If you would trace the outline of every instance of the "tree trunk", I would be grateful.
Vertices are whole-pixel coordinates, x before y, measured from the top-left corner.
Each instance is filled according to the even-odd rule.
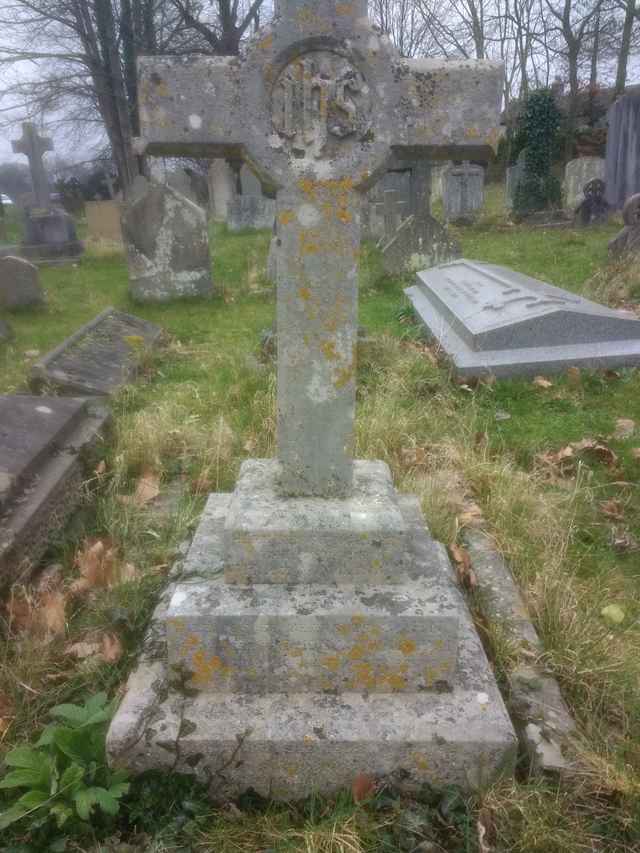
[[[625,89],[627,76],[627,70],[634,20],[636,9],[636,0],[626,0],[625,18],[623,27],[620,51],[618,61],[615,88],[615,92],[616,96],[623,94]]]

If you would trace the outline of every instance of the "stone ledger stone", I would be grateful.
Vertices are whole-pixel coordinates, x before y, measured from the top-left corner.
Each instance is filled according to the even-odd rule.
[[[39,279],[39,272],[37,267],[23,258],[9,256],[0,259],[0,308],[10,311],[19,309],[44,305],[44,294]]]
[[[492,375],[501,377],[562,371],[571,365],[589,368],[631,366],[640,363],[640,321],[628,312],[613,310],[551,285],[499,266],[462,259],[418,274],[416,284],[405,291],[430,334],[435,337],[452,360],[458,372],[463,376]]]
[[[137,177],[125,208],[122,224],[129,265],[129,292],[134,300],[142,303],[167,302],[174,299],[212,296],[214,292],[209,251],[207,216],[204,210],[167,185],[149,182],[145,178]]]
[[[33,366],[30,383],[36,388],[51,387],[65,394],[111,395],[134,378],[146,353],[158,345],[163,332],[161,328],[140,318],[108,308],[89,323],[82,327]]]
[[[93,399],[18,396],[0,397],[0,590],[19,580],[25,580],[48,546],[51,535],[60,530],[82,498],[81,484],[85,474],[85,456],[102,436],[109,420],[108,411]]]

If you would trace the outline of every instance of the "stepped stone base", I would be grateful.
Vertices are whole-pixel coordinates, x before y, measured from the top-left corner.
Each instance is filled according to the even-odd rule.
[[[111,763],[137,773],[154,768],[194,774],[210,786],[212,798],[234,797],[249,788],[276,799],[296,799],[315,792],[329,794],[351,785],[357,773],[394,778],[395,783],[410,792],[426,782],[475,788],[486,784],[501,773],[513,773],[517,741],[491,669],[464,602],[457,589],[445,549],[428,536],[417,499],[397,497],[396,503],[405,527],[412,580],[404,580],[392,588],[377,589],[373,583],[243,587],[225,584],[225,545],[232,495],[211,495],[185,563],[174,568],[172,582],[155,613],[139,665],[130,678],[123,700],[109,730],[107,745]],[[343,664],[335,668],[319,655],[304,658],[305,649],[316,650],[320,639],[331,640],[328,624],[352,624],[359,631],[363,618],[382,630],[382,646],[367,648],[373,681],[362,690],[345,689]],[[442,655],[443,677],[428,684],[409,666],[401,683],[385,685],[386,693],[376,692],[376,678],[392,661],[398,665],[397,649],[413,650],[413,642]],[[229,650],[215,644],[226,641],[241,661],[259,653],[260,637],[270,654],[248,666],[233,674],[226,672]],[[199,683],[190,657],[197,650],[208,678]],[[299,646],[310,677],[298,676]],[[335,682],[318,689],[321,669]],[[447,654],[455,653],[455,679]],[[417,629],[413,637],[404,636],[410,625]],[[296,648],[289,642],[294,633],[298,637]],[[444,641],[441,650],[434,649],[437,639]],[[334,640],[339,646],[341,633],[334,632]],[[280,666],[281,684],[274,676]],[[296,651],[288,660],[285,649]],[[274,636],[291,644],[274,642]]]

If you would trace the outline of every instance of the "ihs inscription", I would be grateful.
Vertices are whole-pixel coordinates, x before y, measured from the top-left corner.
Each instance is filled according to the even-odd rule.
[[[326,50],[317,50],[301,55],[287,65],[277,79],[272,96],[272,114],[274,127],[294,156],[302,158],[310,155],[317,159],[336,154],[341,141],[352,137],[362,140],[370,129],[371,117],[371,92],[363,75],[345,56]]]

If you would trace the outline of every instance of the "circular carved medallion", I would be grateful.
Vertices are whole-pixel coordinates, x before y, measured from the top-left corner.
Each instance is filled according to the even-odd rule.
[[[274,127],[291,153],[298,157],[312,156],[317,159],[336,156],[345,140],[362,140],[369,130],[371,119],[371,94],[363,74],[345,57],[327,50],[314,50],[295,58],[281,72],[274,86],[272,97],[272,117]]]

